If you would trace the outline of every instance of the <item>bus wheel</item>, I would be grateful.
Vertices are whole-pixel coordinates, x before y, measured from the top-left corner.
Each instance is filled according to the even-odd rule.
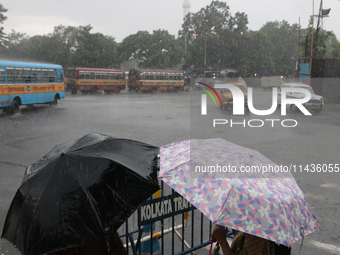
[[[12,113],[14,114],[19,112],[20,103],[15,99],[12,101],[11,112]]]
[[[93,87],[90,92],[92,94],[97,94],[98,89],[95,87]]]
[[[117,94],[120,93],[121,90],[120,87],[117,87],[115,90],[116,95]]]
[[[58,99],[56,98],[54,98],[54,102],[53,100],[52,105],[56,106],[58,103]]]
[[[155,87],[154,86],[151,90],[151,93],[156,93],[157,92],[157,88]]]
[[[76,88],[72,88],[71,90],[71,94],[77,94],[77,89]]]
[[[177,87],[175,87],[174,90],[175,93],[179,92],[180,89]]]

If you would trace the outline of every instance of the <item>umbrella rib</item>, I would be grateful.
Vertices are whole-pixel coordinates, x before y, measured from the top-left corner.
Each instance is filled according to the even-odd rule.
[[[220,208],[221,208],[216,215],[218,215],[222,212],[224,207],[227,202],[233,187],[234,187],[235,183],[236,182],[233,182],[229,190],[225,200]],[[216,221],[216,217],[213,222],[215,225]]]
[[[194,158],[191,158],[191,159],[180,164],[175,167],[170,167],[172,168],[167,170],[175,169],[184,165],[193,160],[200,157],[198,157],[198,156]],[[164,173],[164,170],[162,176],[166,176],[169,174],[166,174],[170,171],[168,171]]]
[[[141,162],[145,162],[146,164],[150,165],[147,161],[133,156],[132,155],[124,154],[126,153],[113,152],[117,155],[122,155],[128,157],[128,158],[137,160]],[[121,163],[115,159],[116,162],[124,166],[126,166],[122,163]],[[84,155],[84,152],[80,151],[78,152],[82,154],[80,155]],[[105,157],[105,159],[112,160],[112,158]],[[95,152],[97,151],[88,151],[86,152],[91,153]],[[75,154],[77,154],[77,151],[72,152]],[[103,156],[102,153],[101,156]]]
[[[95,213],[96,219],[97,217],[98,222],[100,222],[100,217],[99,219],[98,214],[93,203],[91,199],[88,199],[92,209]],[[80,179],[76,178],[77,183],[78,183],[80,188],[82,189],[85,194],[87,194],[87,190],[85,189],[84,188],[79,181],[79,180]],[[102,226],[100,226],[100,229],[102,229]]]

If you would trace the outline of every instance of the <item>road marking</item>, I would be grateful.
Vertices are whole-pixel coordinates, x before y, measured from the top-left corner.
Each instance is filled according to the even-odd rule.
[[[333,183],[324,183],[326,184],[322,184],[319,186],[329,188],[340,189],[340,185]]]
[[[340,247],[338,246],[333,245],[331,244],[327,244],[316,241],[309,241],[310,244],[314,245],[314,246],[328,251],[334,254],[337,254],[338,255],[340,251]]]

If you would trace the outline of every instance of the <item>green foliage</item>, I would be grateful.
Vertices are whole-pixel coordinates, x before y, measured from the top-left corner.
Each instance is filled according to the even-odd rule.
[[[266,34],[271,45],[268,49],[270,51],[271,67],[269,70],[273,73],[279,73],[286,75],[293,73],[295,68],[295,64],[297,60],[298,50],[298,39],[299,35],[298,30],[298,24],[291,25],[285,20],[278,22],[280,21],[268,22],[259,30]]]
[[[338,59],[340,59],[340,41],[337,40],[331,43],[332,50],[331,53],[331,58]]]
[[[6,49],[3,53],[6,58],[24,61],[36,61],[61,64],[64,68],[71,66],[106,68],[118,67],[120,65],[116,60],[116,52],[117,44],[112,36],[106,36],[100,33],[91,34],[90,32],[92,28],[90,25],[86,26],[75,27],[59,25],[55,27],[53,33],[46,35],[29,37],[24,34],[13,31],[8,37],[8,41],[6,43]]]
[[[0,22],[2,25],[7,18],[4,14],[4,13],[8,11],[8,10],[4,8],[2,4],[0,4]],[[0,30],[0,42],[2,45],[5,39],[5,33],[3,31],[4,28],[1,25]]]
[[[52,33],[45,35],[38,35],[30,37],[25,34],[13,30],[7,36],[3,32],[3,27],[0,28],[0,56],[7,59],[46,62],[60,64],[65,68],[72,66],[104,68],[123,68],[127,70],[131,68],[176,69],[180,66],[186,65],[187,67],[200,68],[207,66],[229,67],[238,69],[241,76],[266,75],[289,75],[294,73],[295,63],[297,59],[299,34],[297,24],[290,25],[286,20],[268,22],[258,31],[252,31],[248,29],[248,18],[246,14],[238,12],[232,15],[227,4],[221,1],[214,1],[196,13],[189,13],[185,18],[180,32],[177,38],[165,30],[156,30],[151,33],[147,31],[140,31],[125,38],[121,43],[117,43],[113,37],[104,35],[100,33],[91,33],[92,28],[90,25],[77,27],[60,25],[55,27]],[[320,30],[314,44],[315,57],[340,58],[340,43],[332,32]],[[300,56],[310,54],[310,36],[305,45],[304,41],[301,46]],[[0,21],[1,25],[6,19],[4,13],[8,11],[0,4]],[[305,31],[306,35],[311,35],[311,25]],[[197,31],[196,35],[192,31]]]
[[[173,68],[179,63],[180,63],[183,51],[182,46],[179,40],[176,40],[175,36],[169,34],[168,31],[162,30],[156,30],[150,35],[147,31],[140,31],[133,35],[126,37],[118,46],[119,57],[120,62],[124,62],[121,60],[132,60],[138,63],[138,66],[142,68],[155,68],[160,69]]]
[[[319,27],[320,28],[313,28],[313,20],[311,19],[309,23],[308,27],[305,32],[305,35],[308,36],[306,40],[301,44],[301,50],[300,57],[309,56],[311,56],[311,50],[312,48],[311,43],[311,38],[313,38],[313,52],[312,57],[316,59],[331,58],[335,57],[334,56],[333,51],[333,49],[335,54],[337,48],[332,49],[333,45],[336,47],[336,37],[333,32],[324,30]]]

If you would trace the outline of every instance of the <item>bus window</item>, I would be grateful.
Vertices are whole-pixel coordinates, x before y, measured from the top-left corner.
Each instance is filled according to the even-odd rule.
[[[6,82],[5,76],[5,72],[4,69],[0,68],[0,84],[5,84]]]
[[[136,69],[132,69],[129,71],[129,75],[137,75],[138,71]]]
[[[167,73],[165,73],[163,74],[164,80],[168,80],[168,78],[169,78]]]
[[[140,78],[142,80],[146,79],[145,78],[145,73],[143,73],[145,72],[141,73]]]
[[[37,82],[37,72],[35,68],[32,68],[32,81],[30,82],[35,83]]]
[[[62,71],[58,70],[57,73],[57,82],[59,82],[59,83],[63,82],[63,75]]]
[[[95,79],[96,78],[95,73],[96,72],[90,72],[90,79]]]
[[[169,75],[169,80],[174,80],[174,75],[172,74]]]
[[[41,69],[37,69],[37,82],[40,83],[42,82],[41,75]]]
[[[145,80],[149,80],[150,78],[150,77],[149,73],[145,73]]]
[[[84,72],[85,78],[86,79],[90,79],[90,72]]]
[[[15,68],[15,77],[16,83],[23,83],[23,69],[21,68]]]
[[[48,81],[48,70],[46,69],[42,69],[41,75],[42,77],[42,83],[47,83]]]
[[[31,69],[29,68],[24,68],[24,82],[27,83],[31,83],[32,81],[31,73]],[[16,68],[16,74],[17,76],[17,71],[18,71]],[[17,82],[18,84],[18,79]],[[22,75],[21,76],[22,78]]]
[[[77,79],[77,77],[78,71],[76,71],[78,70],[68,69],[66,74],[67,78],[70,78]]]
[[[105,79],[105,73],[100,73],[100,77],[99,75],[100,79]]]
[[[49,79],[48,77],[49,83],[54,83],[56,79],[55,78],[55,70],[53,69],[49,69],[49,73],[48,71],[49,75]]]
[[[13,84],[15,83],[14,68],[10,67],[8,67],[6,68],[7,74],[7,83],[9,84]]]
[[[83,71],[80,71],[79,74],[79,79],[85,79],[85,75]]]
[[[150,80],[155,80],[155,73],[150,73]]]

